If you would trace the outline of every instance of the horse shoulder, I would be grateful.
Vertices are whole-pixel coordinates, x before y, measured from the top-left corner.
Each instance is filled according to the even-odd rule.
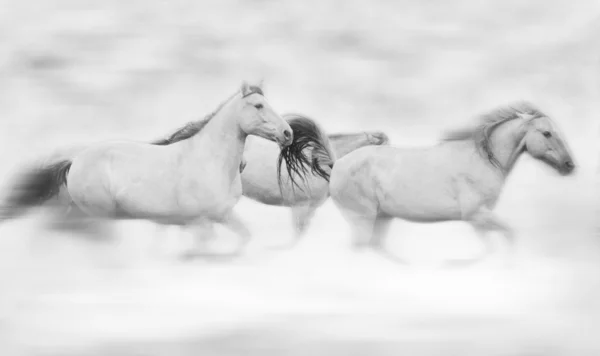
[[[452,182],[455,192],[457,201],[458,201],[464,214],[468,215],[483,206],[490,208],[494,207],[502,190],[504,183],[504,178],[490,166],[481,163],[479,164],[472,164],[468,170],[466,169],[454,175]]]

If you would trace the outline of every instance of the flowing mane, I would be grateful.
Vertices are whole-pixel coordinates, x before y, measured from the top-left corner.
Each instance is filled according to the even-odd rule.
[[[240,90],[238,90],[220,104],[215,110],[207,115],[201,120],[189,122],[165,138],[150,142],[154,145],[170,145],[180,141],[188,139],[194,136],[200,132],[213,117],[215,117],[218,112],[240,92]],[[256,93],[264,96],[264,94],[261,88],[257,86],[249,86],[250,92],[246,96]]]
[[[281,150],[278,160],[277,168],[278,172],[278,184],[282,190],[281,167],[283,160],[287,163],[286,168],[293,188],[297,187],[302,190],[294,176],[298,175],[305,184],[305,176],[310,172],[328,181],[331,175],[321,166],[322,162],[329,162],[333,163],[335,156],[330,145],[328,137],[316,122],[310,118],[303,115],[290,113],[282,115],[293,130],[294,136],[293,144]],[[308,148],[313,148],[312,161],[302,152]]]
[[[531,115],[535,118],[548,116],[529,103],[527,102],[519,102],[514,104],[501,107],[481,115],[478,118],[478,123],[475,127],[463,129],[454,130],[446,132],[441,139],[442,142],[454,141],[473,140],[479,152],[495,166],[500,168],[500,164],[493,153],[490,140],[491,135],[497,127],[508,121],[523,118],[518,114],[526,114]]]

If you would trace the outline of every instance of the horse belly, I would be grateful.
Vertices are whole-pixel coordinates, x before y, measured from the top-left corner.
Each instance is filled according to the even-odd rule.
[[[384,176],[377,178],[376,193],[381,213],[410,221],[421,222],[432,222],[454,220],[461,219],[461,209],[452,186],[444,175],[437,174],[433,172],[424,172],[417,169],[411,174],[406,172],[410,165],[401,166],[397,169],[383,172],[377,176]]]
[[[293,206],[305,202],[325,199],[328,194],[328,183],[324,179],[308,175],[307,180],[308,189],[300,179],[296,179],[300,187],[293,186],[286,172],[282,172],[282,183],[281,190],[277,180],[275,171],[271,174],[260,174],[253,168],[248,167],[242,174],[242,179],[243,195],[249,198],[267,205],[282,206]]]
[[[435,222],[457,220],[461,219],[461,211],[456,201],[446,198],[431,199],[424,195],[416,196],[407,190],[403,192],[395,192],[393,197],[389,196],[384,196],[379,199],[380,213],[414,222]]]
[[[263,184],[266,183],[245,178],[242,185],[243,189],[243,195],[253,200],[269,205],[283,205],[283,198],[276,182],[272,184]]]

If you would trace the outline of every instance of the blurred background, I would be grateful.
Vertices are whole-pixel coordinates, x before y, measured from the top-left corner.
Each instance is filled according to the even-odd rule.
[[[176,228],[160,229],[148,222],[123,222],[103,227],[100,233],[112,236],[111,242],[91,240],[81,231],[52,228],[47,211],[0,225],[0,355],[328,355],[598,355],[600,344],[592,331],[600,326],[600,267],[596,229],[597,195],[600,40],[600,3],[592,0],[414,1],[137,0],[1,0],[0,7],[0,167],[4,178],[23,164],[73,145],[123,138],[145,141],[162,137],[188,121],[203,117],[240,86],[241,80],[265,80],[265,93],[272,106],[281,113],[293,111],[313,117],[330,133],[369,130],[384,130],[396,145],[427,145],[435,143],[445,129],[463,126],[479,114],[517,100],[529,100],[556,121],[571,146],[579,169],[574,177],[562,177],[545,165],[524,155],[511,176],[495,211],[517,230],[519,262],[510,269],[502,266],[502,239],[497,239],[498,253],[481,265],[450,271],[436,268],[443,259],[476,255],[482,247],[469,227],[461,223],[426,225],[395,221],[388,238],[389,249],[414,263],[407,268],[371,255],[351,251],[348,227],[330,201],[318,211],[307,236],[294,250],[274,252],[267,247],[285,243],[293,237],[289,209],[265,206],[243,199],[236,208],[255,234],[246,254],[233,262],[181,261],[178,256],[191,244],[191,236]],[[216,248],[227,249],[236,244],[235,236],[220,227]]]

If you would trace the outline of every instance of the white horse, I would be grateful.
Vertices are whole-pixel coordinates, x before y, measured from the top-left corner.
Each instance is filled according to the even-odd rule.
[[[264,201],[270,201],[275,205],[280,205],[277,201],[278,197],[286,196],[285,201],[291,203],[297,199],[301,202],[317,196],[318,190],[308,190],[309,197],[303,188],[312,188],[310,183],[316,181],[319,192],[324,185],[325,191],[318,196],[325,194],[326,199],[329,172],[335,159],[335,155],[325,133],[315,121],[305,116],[293,114],[287,114],[282,116],[292,129],[293,137],[292,144],[279,150],[275,143],[255,137],[248,137],[244,151],[244,162],[240,168],[243,194],[249,196],[246,192],[250,186],[257,188],[264,187],[268,189],[262,197]],[[196,239],[197,246],[188,252],[185,256],[194,256],[204,249],[204,245],[215,236],[212,221],[205,219],[196,225],[194,235]],[[251,233],[242,219],[232,212],[230,221],[227,227],[242,239],[241,246],[245,245],[251,237]],[[244,174],[248,172],[259,173],[260,178],[256,180],[248,179]],[[172,140],[177,140],[177,136],[172,136],[156,144],[172,144]],[[283,161],[286,169],[282,171]],[[301,185],[299,181],[306,184]]]
[[[77,230],[96,239],[107,236],[104,229],[106,225],[96,219],[90,218],[88,213],[83,210],[76,204],[72,204],[73,200],[66,186],[62,184],[58,178],[56,169],[66,162],[70,162],[94,145],[81,145],[60,149],[34,163],[23,165],[10,187],[10,194],[3,204],[0,216],[0,221],[18,217],[34,207],[45,206],[55,213],[52,227],[69,231]],[[285,162],[287,171],[291,171],[302,180],[305,173],[304,163],[310,165],[302,151],[316,147],[324,147],[326,138],[322,138],[318,127],[310,119],[298,117],[290,119],[292,134],[292,143],[284,149],[285,155],[281,157]],[[196,139],[201,130],[206,136],[213,133],[203,131],[209,121],[215,114],[210,114],[208,119],[190,122],[165,138],[151,142],[157,149],[162,150],[160,146],[179,146],[195,137]],[[226,219],[218,221],[232,230],[243,239],[242,247],[250,237],[250,233],[239,217],[232,210]],[[215,220],[209,216],[200,216],[194,224],[203,229],[212,225]],[[272,143],[259,137],[254,141],[252,136],[242,137],[245,141],[245,146],[250,142],[263,141]],[[246,165],[246,161],[242,155],[238,170],[241,173]],[[236,186],[240,184],[240,177],[238,173],[232,185]],[[198,251],[190,251],[185,257],[193,257],[198,255]],[[261,95],[263,91],[258,87],[248,87]],[[147,148],[149,144],[138,144]],[[206,235],[211,235],[211,231],[205,231]],[[208,137],[214,138],[221,137],[212,135]],[[296,133],[291,126],[297,127]],[[316,165],[309,167],[314,170]],[[206,241],[205,237],[199,241]],[[212,151],[207,150],[206,154]],[[261,107],[259,111],[265,109]]]
[[[80,210],[91,216],[113,219],[144,219],[163,224],[190,225],[200,218],[224,224],[235,224],[231,212],[242,193],[240,171],[245,142],[248,135],[255,135],[276,142],[283,148],[292,144],[293,133],[288,123],[272,110],[259,86],[251,86],[244,82],[240,89],[204,120],[196,123],[196,127],[202,127],[186,136],[188,125],[179,131],[183,137],[175,143],[166,145],[142,143],[129,141],[114,141],[89,146],[71,158],[51,164],[28,175],[15,194],[11,195],[3,208],[3,218],[10,218],[19,214],[20,209],[38,205],[59,194],[63,185],[67,186],[68,196]]]
[[[243,195],[258,202],[268,205],[291,207],[294,228],[294,244],[304,235],[315,212],[329,198],[329,175],[333,164],[337,158],[341,157],[358,148],[369,145],[382,145],[387,144],[389,140],[386,134],[382,132],[362,132],[349,134],[337,134],[326,136],[328,143],[319,147],[299,144],[292,146],[297,149],[301,149],[307,160],[304,167],[311,167],[311,171],[303,174],[299,182],[295,179],[296,173],[287,171],[279,172],[282,162],[282,154],[278,160],[279,151],[272,143],[264,140],[250,139],[247,143],[244,155],[248,164],[241,175],[243,191]],[[287,118],[294,133],[319,132],[306,126],[311,122],[301,120],[305,116],[294,114],[287,114],[282,117]],[[320,142],[316,138],[308,142]]]
[[[500,108],[481,116],[477,127],[448,134],[438,146],[425,148],[365,147],[350,153],[336,162],[331,175],[330,190],[333,201],[351,226],[355,247],[369,246],[391,258],[383,247],[383,241],[391,221],[395,218],[416,222],[435,222],[461,220],[471,224],[486,246],[482,258],[491,252],[491,245],[486,238],[487,232],[501,231],[513,247],[514,234],[511,228],[492,212],[507,178],[520,155],[525,152],[553,167],[564,176],[573,173],[575,166],[568,147],[553,121],[529,103],[519,103],[513,106]]]

